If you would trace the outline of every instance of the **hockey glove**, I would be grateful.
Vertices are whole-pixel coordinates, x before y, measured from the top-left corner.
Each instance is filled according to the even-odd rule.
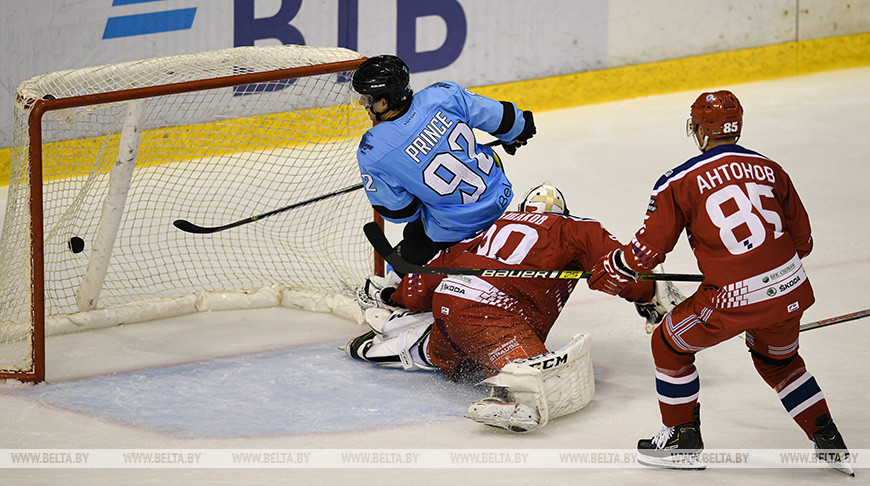
[[[357,301],[363,312],[372,307],[380,307],[393,309],[399,306],[390,298],[402,280],[395,272],[389,272],[386,277],[380,277],[376,275],[370,275],[366,280],[363,286],[357,290]]]
[[[506,153],[512,156],[515,155],[516,151],[519,147],[524,146],[536,133],[536,128],[534,122],[532,111],[524,111],[523,116],[525,123],[522,131],[513,141],[508,144],[504,144],[503,148]]]
[[[621,249],[613,250],[596,263],[592,270],[592,275],[587,281],[589,288],[593,290],[597,290],[612,295],[617,295],[632,281],[636,281],[636,273],[627,266]]]
[[[687,298],[674,284],[669,281],[655,281],[655,294],[652,301],[645,303],[634,303],[638,314],[646,320],[645,330],[649,335],[659,325],[667,314],[677,305]]]

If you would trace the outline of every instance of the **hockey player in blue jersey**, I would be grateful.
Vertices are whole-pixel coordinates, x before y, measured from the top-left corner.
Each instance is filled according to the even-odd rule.
[[[486,229],[503,214],[513,197],[512,188],[497,154],[491,148],[476,141],[473,129],[489,133],[503,142],[504,151],[512,155],[536,133],[532,112],[519,110],[513,103],[495,100],[473,93],[453,82],[446,81],[435,83],[415,94],[411,90],[408,66],[397,56],[383,55],[373,57],[362,63],[353,75],[352,86],[360,103],[376,124],[363,135],[356,155],[366,193],[375,210],[387,220],[396,223],[406,223],[399,249],[404,259],[415,264],[425,264],[439,251]]]

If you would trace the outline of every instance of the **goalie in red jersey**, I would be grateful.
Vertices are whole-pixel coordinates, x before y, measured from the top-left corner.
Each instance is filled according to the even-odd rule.
[[[451,276],[408,274],[400,281],[371,278],[361,295],[368,321],[374,330],[350,341],[344,349],[350,357],[408,369],[439,369],[454,380],[482,371],[489,377],[483,383],[493,386],[494,396],[474,403],[466,416],[476,421],[514,431],[526,431],[546,424],[548,420],[578,410],[588,403],[594,392],[589,336],[579,334],[562,349],[550,353],[545,346],[547,336],[578,281],[570,279]],[[602,256],[622,245],[598,221],[570,216],[560,190],[545,183],[529,192],[517,212],[507,212],[482,234],[440,252],[428,265],[438,267],[584,270],[590,269]],[[628,301],[636,302],[643,315],[662,316],[674,305],[662,284],[658,299],[652,281],[626,284],[618,294]],[[392,312],[395,306],[409,310]]]
[[[702,449],[698,401],[700,383],[694,361],[698,352],[745,332],[746,342],[757,372],[778,394],[783,406],[819,450],[820,457],[844,472],[850,472],[845,444],[831,418],[823,393],[798,352],[799,323],[803,312],[814,303],[813,291],[801,261],[813,248],[808,215],[789,176],[780,165],[764,156],[736,144],[743,127],[743,107],[731,91],[702,93],[692,105],[686,133],[694,139],[702,154],[665,173],[655,184],[643,225],[629,244],[613,250],[596,264],[587,285],[593,289],[617,295],[634,282],[635,273],[646,272],[663,262],[684,230],[705,279],[695,293],[672,310],[652,337],[652,352],[656,366],[655,379],[664,427],[654,438],[638,441],[639,462],[648,465],[673,468],[703,468],[698,452]]]

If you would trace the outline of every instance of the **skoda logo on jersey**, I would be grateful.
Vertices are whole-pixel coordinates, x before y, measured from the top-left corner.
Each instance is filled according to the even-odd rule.
[[[772,288],[770,288],[767,290],[767,294],[769,297],[773,297],[776,293],[777,292],[776,289]]]
[[[464,289],[458,286],[450,284],[451,283],[442,282],[439,290],[445,292],[452,293],[460,295],[464,295],[466,293]]]

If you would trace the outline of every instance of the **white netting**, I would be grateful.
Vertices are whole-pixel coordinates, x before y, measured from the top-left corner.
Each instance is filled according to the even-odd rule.
[[[350,103],[347,71],[258,84],[146,98],[138,102],[143,114],[133,138],[139,138],[134,168],[104,278],[95,297],[98,318],[91,318],[76,300],[102,225],[108,225],[103,205],[109,194],[110,173],[125,143],[121,131],[132,102],[125,101],[46,112],[43,118],[43,168],[46,311],[48,334],[206,308],[218,308],[263,288],[278,289],[277,304],[285,295],[300,296],[309,308],[342,307],[341,302],[326,303],[317,296],[342,293],[372,272],[372,252],[360,228],[373,214],[362,191],[355,191],[209,236],[185,233],[171,225],[179,217],[203,226],[218,226],[339,190],[360,182],[354,154],[360,136],[371,125],[365,113]],[[0,372],[29,367],[31,323],[31,259],[29,237],[27,119],[32,101],[49,95],[58,98],[359,59],[361,55],[345,49],[285,46],[238,48],[51,73],[28,79],[17,90],[13,159],[7,208],[0,247],[4,264],[0,278]],[[75,254],[68,246],[72,237],[82,238],[84,250]],[[150,304],[162,300],[169,310]],[[257,299],[245,305],[268,305]],[[131,313],[121,308],[147,309]]]

